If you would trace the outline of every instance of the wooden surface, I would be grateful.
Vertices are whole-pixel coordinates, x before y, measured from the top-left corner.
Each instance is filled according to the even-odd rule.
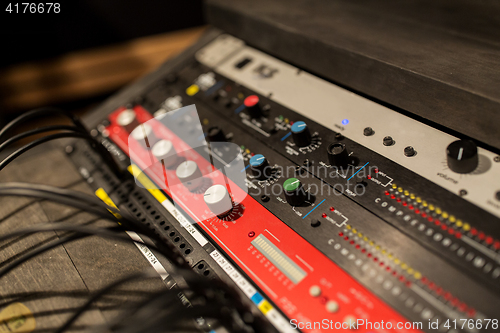
[[[70,53],[60,57],[46,61],[21,64],[0,71],[0,107],[6,112],[12,112],[29,109],[41,106],[51,105],[108,94],[150,71],[168,59],[176,55],[196,41],[206,28],[192,28],[138,39],[122,44]]]
[[[75,310],[85,302],[91,293],[128,274],[152,268],[135,246],[97,237],[90,237],[55,248],[15,269],[0,280],[0,319],[4,310],[14,302],[21,302],[33,313],[36,324],[35,332],[48,332],[63,324]],[[0,182],[17,181],[47,184],[92,193],[86,184],[58,146],[50,145],[38,149],[10,165],[0,172]],[[0,197],[0,235],[20,228],[51,221],[61,221],[98,226],[106,226],[112,223],[95,217],[87,213],[54,203],[18,197]],[[80,331],[92,331],[87,326],[104,323],[118,313],[125,302],[165,288],[159,277],[157,279],[143,280],[127,284],[98,303],[75,323],[72,329]],[[0,244],[0,268],[25,252],[59,238],[64,233],[58,232],[48,232],[27,237],[22,237]],[[0,323],[0,332],[7,332],[4,323]]]

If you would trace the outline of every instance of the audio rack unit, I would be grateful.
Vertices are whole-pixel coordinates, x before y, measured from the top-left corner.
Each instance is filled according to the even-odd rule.
[[[75,142],[67,153],[90,185],[107,193],[120,209],[128,210],[176,248],[197,272],[208,277],[221,279],[237,289],[248,306],[279,332],[318,332],[336,328],[347,328],[361,332],[384,331],[367,325],[385,323],[385,330],[394,329],[398,331],[487,332],[497,330],[500,305],[500,188],[500,156],[491,149],[456,137],[338,86],[247,45],[244,41],[211,28],[199,42],[183,54],[118,94],[93,112],[84,122],[92,134],[111,152],[123,172],[122,176],[113,175],[86,143]]]

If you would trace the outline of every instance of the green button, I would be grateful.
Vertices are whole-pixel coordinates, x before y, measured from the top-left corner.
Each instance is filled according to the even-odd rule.
[[[297,178],[289,178],[284,182],[283,186],[285,190],[285,191],[290,192],[294,191],[300,187],[301,183]]]

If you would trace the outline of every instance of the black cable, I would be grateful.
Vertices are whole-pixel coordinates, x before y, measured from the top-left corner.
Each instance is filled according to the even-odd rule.
[[[6,140],[0,144],[0,152],[6,147],[20,140],[30,136],[42,133],[65,130],[63,131],[71,131],[75,132],[86,133],[80,128],[75,126],[63,125],[54,125],[48,126],[38,128],[18,134]]]
[[[43,184],[39,184],[19,182],[8,182],[0,184],[0,190],[7,189],[16,189],[31,190],[54,194],[59,195],[65,197],[69,197],[84,201],[85,202],[91,203],[104,208],[113,210],[115,213],[120,211],[116,208],[108,205],[96,196],[87,194],[83,192],[78,191],[66,188],[62,188]]]
[[[75,198],[68,197],[64,197],[59,195],[48,193],[44,193],[40,191],[24,189],[4,189],[0,183],[0,196],[7,196],[5,195],[14,196],[32,197],[36,198],[45,199],[63,204],[74,207],[101,217],[105,219],[110,219],[116,221],[120,221],[117,217],[111,214],[108,210],[117,211],[114,207],[108,206],[104,210],[103,207],[93,207],[94,203],[89,204],[88,202],[84,201],[79,201]]]
[[[1,170],[15,159],[27,151],[37,146],[46,142],[62,138],[82,138],[91,141],[93,140],[90,136],[82,133],[76,132],[69,132],[65,133],[58,133],[46,136],[35,140],[18,149],[3,160],[0,164],[0,170]]]
[[[112,290],[121,285],[128,282],[132,281],[136,279],[144,279],[148,278],[157,277],[157,274],[149,271],[139,273],[130,275],[123,278],[110,284],[104,288],[93,294],[93,296],[71,316],[55,333],[61,333],[65,331],[86,311],[90,308],[93,303]]]
[[[94,150],[96,150],[103,160],[111,169],[114,173],[118,175],[122,174],[122,171],[114,159],[109,151],[105,148],[91,136],[89,135],[87,130],[77,117],[60,109],[50,107],[46,107],[29,111],[19,116],[10,122],[0,130],[0,142],[2,142],[7,133],[16,126],[36,117],[50,115],[62,115],[70,119],[79,133],[87,134],[89,143]],[[27,147],[29,145],[25,145],[26,151],[42,143],[56,139],[55,137],[53,138],[39,141],[37,144]],[[25,137],[30,135],[22,134]],[[11,163],[9,161],[5,164]],[[0,170],[4,167],[3,165]],[[12,158],[14,159],[18,156]],[[19,138],[15,141],[19,140]]]
[[[86,131],[86,129],[77,117],[60,109],[55,108],[51,107],[44,107],[38,109],[32,110],[24,113],[11,121],[0,130],[0,142],[2,142],[3,137],[12,129],[16,126],[36,117],[50,115],[60,115],[64,116],[68,118],[79,128],[83,131]]]
[[[11,188],[4,188],[0,183],[0,196],[7,195],[26,196],[46,199],[81,209],[102,217],[106,219],[110,219],[119,222],[125,228],[146,236],[155,242],[155,248],[161,248],[160,252],[170,261],[175,265],[183,268],[190,269],[190,265],[181,255],[176,247],[172,243],[167,243],[149,228],[142,223],[137,221],[133,217],[129,218],[129,214],[125,211],[119,211],[112,207],[108,206],[99,200],[101,207],[93,207],[83,200],[88,199],[88,195],[75,191],[59,189],[62,191],[70,191],[81,196],[82,199],[76,199],[69,196],[63,196],[52,193],[47,193],[33,189]],[[115,211],[119,213],[121,218],[118,218],[110,213],[109,210]],[[92,197],[91,203],[98,198]]]

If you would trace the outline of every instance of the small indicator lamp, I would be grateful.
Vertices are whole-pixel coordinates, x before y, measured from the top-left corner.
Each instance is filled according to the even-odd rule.
[[[342,122],[343,125],[347,125],[349,122],[349,120],[347,119],[343,119]]]

